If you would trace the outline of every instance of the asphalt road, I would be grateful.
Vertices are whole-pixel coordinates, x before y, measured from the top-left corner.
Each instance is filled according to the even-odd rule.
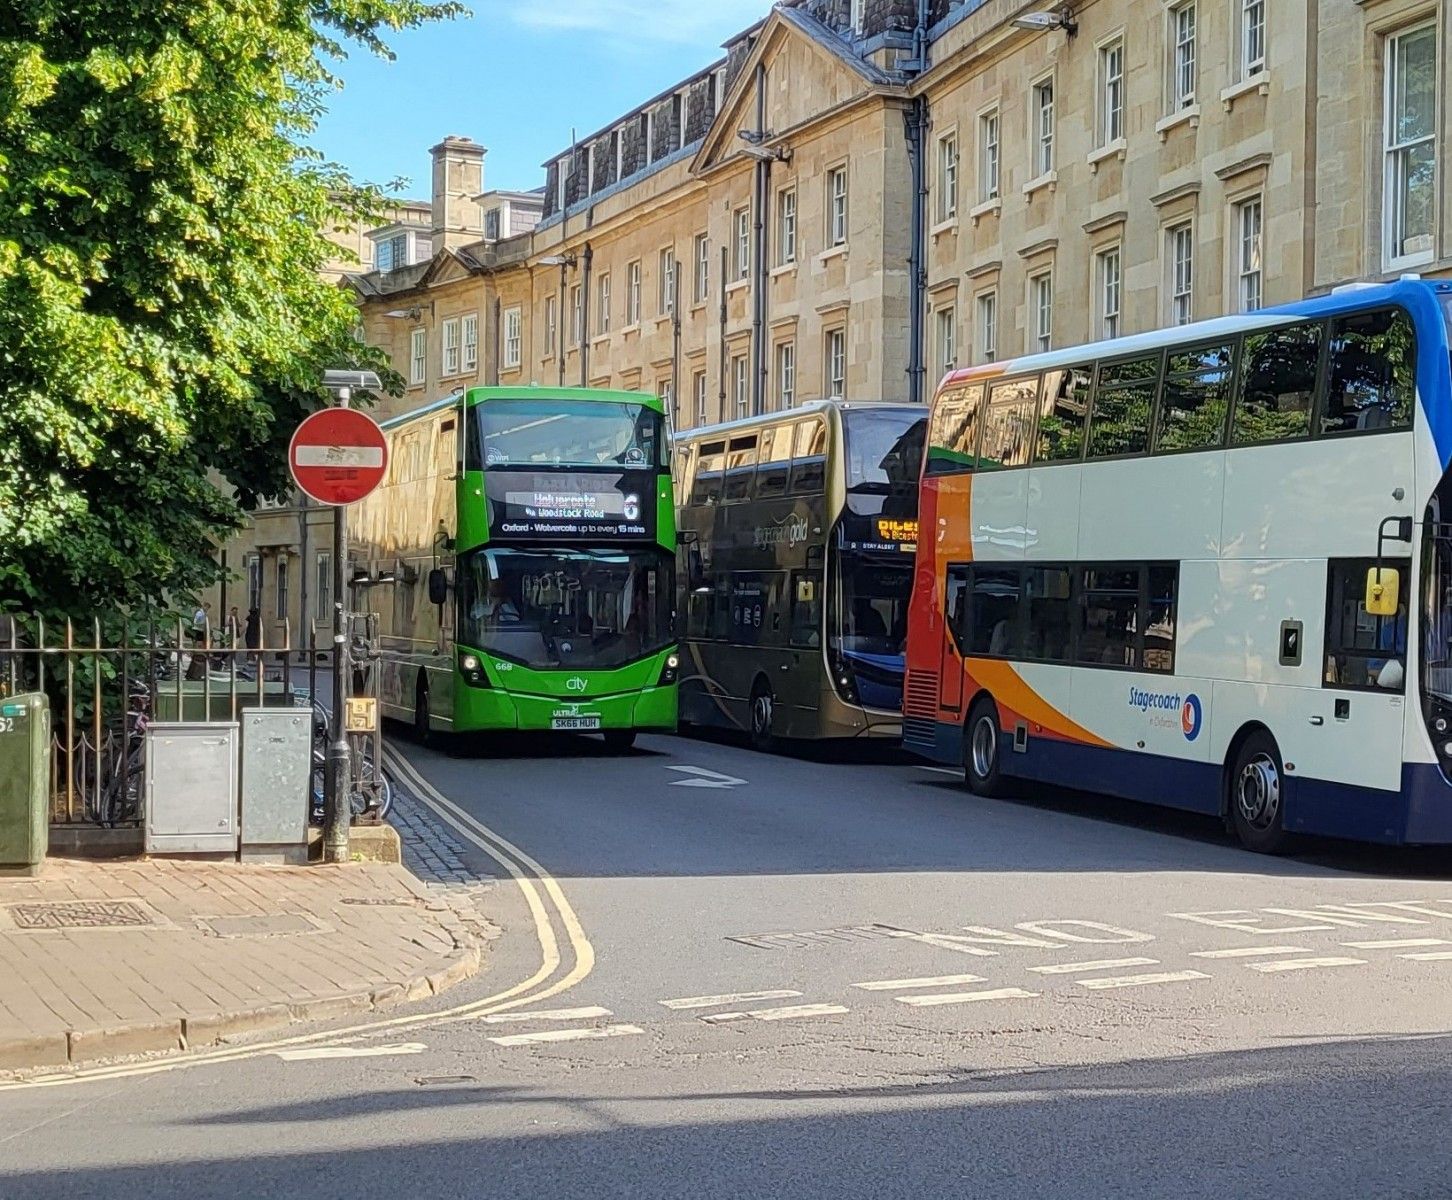
[[[0,1198],[156,1197],[577,1197],[1441,1197],[1451,1194],[1452,858],[1320,845],[1279,861],[1243,853],[1212,822],[1066,792],[1011,802],[973,799],[940,771],[833,750],[808,758],[762,757],[731,744],[656,737],[628,757],[610,758],[593,742],[511,744],[455,756],[409,747],[414,790],[458,824],[479,866],[500,880],[484,897],[500,931],[485,975],[431,1016],[331,1034],[300,1046],[256,1045],[228,1060],[97,1074],[57,1086],[0,1091]]]

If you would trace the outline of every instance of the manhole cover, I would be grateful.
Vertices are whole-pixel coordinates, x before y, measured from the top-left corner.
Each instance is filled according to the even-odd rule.
[[[16,928],[30,930],[96,928],[116,928],[149,926],[154,923],[150,914],[139,904],[123,901],[85,901],[18,904],[12,905],[9,911]]]
[[[315,933],[323,930],[324,926],[308,917],[300,914],[280,914],[274,915],[205,918],[200,923],[217,936],[229,937],[260,936]]]

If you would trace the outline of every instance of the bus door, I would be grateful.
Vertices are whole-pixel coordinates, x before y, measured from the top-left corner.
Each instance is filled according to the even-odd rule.
[[[957,636],[964,626],[964,618],[968,600],[969,568],[965,565],[948,567],[943,610],[943,628],[941,642],[939,710],[958,717],[962,715],[965,668],[957,647]]]

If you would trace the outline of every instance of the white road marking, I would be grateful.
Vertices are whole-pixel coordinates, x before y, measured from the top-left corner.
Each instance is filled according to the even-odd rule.
[[[1340,943],[1345,947],[1364,950],[1377,949],[1404,949],[1435,946],[1445,946],[1449,944],[1445,939],[1427,938],[1406,938],[1402,939],[1389,939]]]
[[[428,1048],[422,1043],[399,1043],[371,1046],[328,1046],[279,1051],[274,1052],[277,1057],[285,1061],[298,1061],[378,1057],[419,1054]]]
[[[1030,972],[1042,974],[1070,974],[1082,971],[1101,970],[1146,965],[1156,965],[1159,960],[1142,957],[1111,959],[1027,967]]]
[[[482,1023],[520,1023],[534,1021],[552,1021],[593,1019],[613,1016],[612,1012],[606,1008],[595,1006],[548,1010],[515,1012],[491,1015],[480,1018]]]
[[[1153,973],[1114,977],[1085,979],[1076,981],[1080,986],[1094,990],[1106,990],[1140,986],[1146,986],[1211,978],[1209,975],[1193,970],[1175,972]]]
[[[774,990],[765,991],[669,999],[657,1001],[664,1007],[674,1010],[684,1010],[700,1008],[715,1007],[728,1004],[743,1004],[759,1001],[799,997],[803,993],[793,990]]]
[[[597,1028],[579,1029],[560,1029],[488,1038],[494,1044],[504,1047],[510,1047],[537,1044],[606,1039],[641,1034],[645,1031],[635,1025],[611,1025]]]
[[[905,996],[895,997],[897,1002],[914,1007],[931,1007],[1017,998],[1036,998],[1041,994],[1016,988],[997,989],[968,992]]]
[[[1309,953],[1304,948],[1285,946],[1267,946],[1263,947],[1237,947],[1195,952],[1191,952],[1190,956],[1211,959],[1222,959],[1272,956],[1282,954]]]
[[[770,1021],[820,1016],[845,1014],[850,1010],[842,1005],[824,1004],[790,1006],[772,1009],[750,1011],[748,1015],[758,1020]]]
[[[706,1015],[699,1018],[702,1022],[710,1024],[719,1024],[743,1020],[772,1021],[845,1014],[851,1011],[845,1006],[829,1004],[810,1004],[767,1009],[744,1011],[733,1011]]]
[[[685,765],[667,765],[666,769],[688,775],[693,778],[681,779],[672,781],[672,786],[680,786],[721,789],[745,785],[748,781],[700,767]]]
[[[959,779],[963,774],[963,770],[943,767],[918,764],[919,769],[935,773],[948,775]]]
[[[1405,959],[1420,961],[1441,961],[1452,960],[1452,951],[1438,951],[1436,952],[1424,952],[1405,954],[1398,956]]]
[[[1253,970],[1264,973],[1278,973],[1282,972],[1356,965],[1365,965],[1365,960],[1346,957],[1319,957],[1266,963],[1252,963],[1247,965]]]
[[[969,974],[952,975],[862,982],[852,984],[855,988],[871,991],[890,991],[962,985],[984,981],[983,977]]]

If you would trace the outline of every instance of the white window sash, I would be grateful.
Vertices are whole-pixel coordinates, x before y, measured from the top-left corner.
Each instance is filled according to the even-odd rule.
[[[478,361],[478,319],[476,315],[463,318],[463,367],[466,371],[476,369]]]

